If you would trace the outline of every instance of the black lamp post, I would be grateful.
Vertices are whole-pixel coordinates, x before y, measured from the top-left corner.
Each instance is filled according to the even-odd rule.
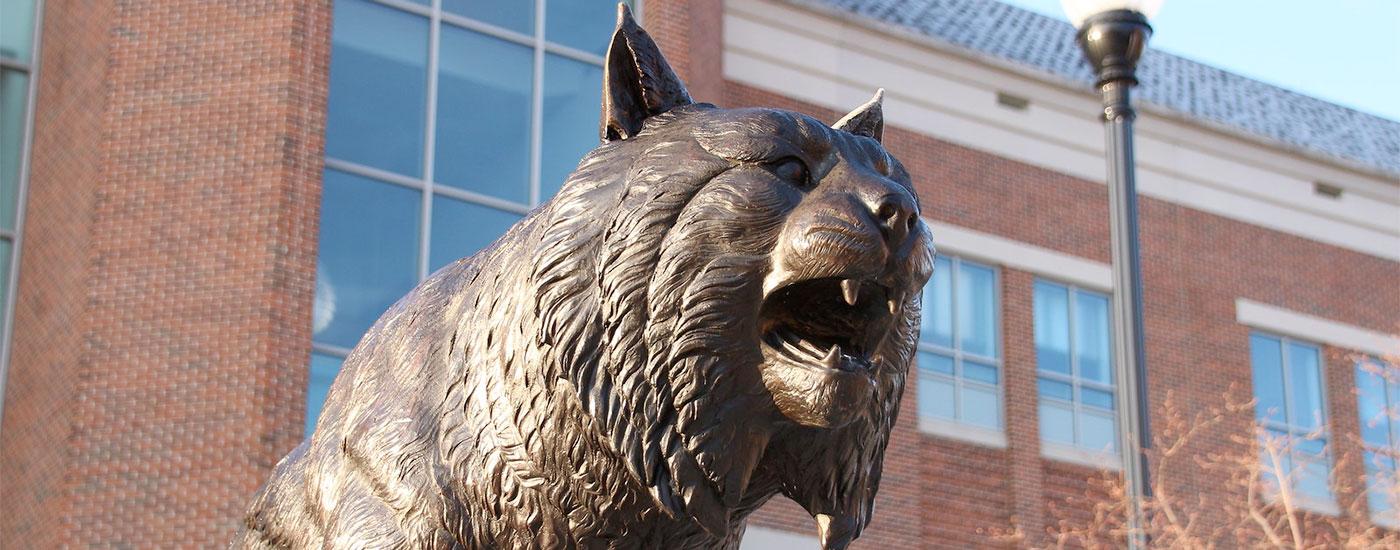
[[[1137,84],[1136,65],[1152,32],[1147,18],[1160,6],[1160,0],[1062,0],[1065,11],[1078,29],[1077,40],[1097,77],[1096,86],[1102,93],[1103,109],[1101,114],[1105,124],[1112,250],[1114,346],[1118,394],[1118,442],[1129,499],[1128,520],[1130,548],[1145,548],[1143,499],[1152,495],[1145,453],[1151,443],[1146,385],[1147,377],[1144,349],[1141,268],[1139,249],[1138,216],[1132,129],[1135,113],[1130,100],[1130,89]]]

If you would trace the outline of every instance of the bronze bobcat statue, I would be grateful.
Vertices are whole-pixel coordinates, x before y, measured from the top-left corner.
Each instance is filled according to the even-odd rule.
[[[606,57],[601,146],[586,156],[556,198],[537,209],[488,248],[437,272],[386,312],[343,363],[313,435],[285,457],[252,502],[234,547],[551,548],[737,548],[749,514],[779,492],[812,513],[825,549],[844,548],[868,524],[886,447],[918,336],[920,290],[932,271],[932,249],[907,172],[880,144],[883,125],[879,96],[831,128],[805,115],[774,109],[721,109],[693,102],[654,44],[623,8]]]

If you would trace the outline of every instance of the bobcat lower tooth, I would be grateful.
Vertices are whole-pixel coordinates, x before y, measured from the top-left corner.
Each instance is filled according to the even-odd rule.
[[[860,282],[854,279],[843,279],[840,283],[844,300],[849,306],[856,306],[860,288]]]
[[[887,304],[888,310],[891,315],[896,314],[897,310],[897,302],[893,299],[888,299]]]
[[[831,367],[835,367],[839,365],[839,361],[841,356],[839,345],[833,345],[828,352],[826,356],[823,360],[824,364]]]

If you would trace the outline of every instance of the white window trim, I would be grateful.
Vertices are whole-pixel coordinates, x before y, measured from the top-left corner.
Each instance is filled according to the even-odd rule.
[[[939,251],[951,256],[956,256],[991,265],[998,265],[1070,283],[1081,287],[1103,292],[1111,292],[1113,286],[1111,268],[1109,264],[1094,261],[1027,243],[951,224],[924,218],[933,235],[935,244]]]
[[[1094,451],[1070,444],[1041,440],[1042,458],[1110,471],[1121,471],[1122,467],[1120,453],[1106,450]]]
[[[1400,351],[1400,338],[1361,327],[1243,298],[1236,298],[1236,319],[1238,323],[1266,332],[1310,342],[1325,344],[1374,355],[1383,356]]]
[[[751,525],[746,528],[740,546],[740,550],[792,550],[817,549],[821,547],[819,539],[811,534],[801,534],[769,527]]]
[[[918,420],[918,428],[923,433],[934,436],[997,449],[1004,449],[1008,446],[1004,430],[999,430],[943,418],[920,416]]]

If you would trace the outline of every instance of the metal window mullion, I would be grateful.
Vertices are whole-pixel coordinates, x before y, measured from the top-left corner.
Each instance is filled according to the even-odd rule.
[[[343,359],[350,353],[351,349],[331,344],[314,341],[312,343],[312,352],[333,356]]]
[[[419,4],[403,0],[370,0],[374,3],[430,18],[434,7]]]
[[[1077,297],[1076,287],[1066,285],[1067,297],[1068,340],[1067,345],[1069,353],[1071,396],[1073,440],[1076,446],[1082,446],[1080,419],[1081,412],[1080,407],[1081,399],[1080,395],[1079,372],[1077,353],[1077,314],[1075,305]]]
[[[535,22],[533,48],[533,61],[531,111],[529,186],[528,198],[531,207],[540,204],[540,186],[542,158],[542,126],[544,75],[544,64],[545,0],[535,0]]]
[[[327,156],[324,161],[327,168],[378,181],[384,183],[392,184],[416,190],[424,190],[423,179],[413,178],[357,163]]]
[[[0,68],[24,72],[27,74],[32,71],[32,63],[6,57],[0,57]]]
[[[423,186],[420,211],[419,255],[417,270],[417,277],[420,282],[427,277],[430,262],[432,210],[432,203],[434,196],[437,102],[440,43],[441,33],[441,0],[432,0],[429,31],[428,74],[426,106],[426,115],[423,158]]]
[[[604,64],[604,60],[601,56],[558,43],[550,42],[546,40],[544,43],[544,47],[547,52],[565,57],[582,62],[600,66]]]
[[[432,192],[437,196],[442,196],[513,213],[523,215],[529,212],[530,206],[477,192],[444,185],[440,186],[435,185]]]
[[[487,23],[449,12],[443,12],[439,8],[440,20],[452,26],[472,31],[527,47],[534,47],[536,41],[534,36],[530,34],[524,34],[513,30]],[[536,20],[539,20],[543,8],[537,4]]]
[[[1285,337],[1279,337],[1280,349],[1280,359],[1281,379],[1283,386],[1284,393],[1283,400],[1284,412],[1283,423],[1288,434],[1292,436],[1295,426],[1294,420],[1295,416],[1293,412],[1294,406],[1292,402],[1293,393],[1292,388],[1291,373],[1289,368],[1288,347],[1289,340]]]
[[[961,266],[961,259],[955,256],[950,258],[950,295],[949,300],[951,308],[950,317],[951,324],[950,331],[954,362],[954,395],[955,419],[961,422],[964,418],[963,411],[962,384],[964,380],[962,360],[962,350],[960,336],[960,314],[958,287],[958,283]]]

